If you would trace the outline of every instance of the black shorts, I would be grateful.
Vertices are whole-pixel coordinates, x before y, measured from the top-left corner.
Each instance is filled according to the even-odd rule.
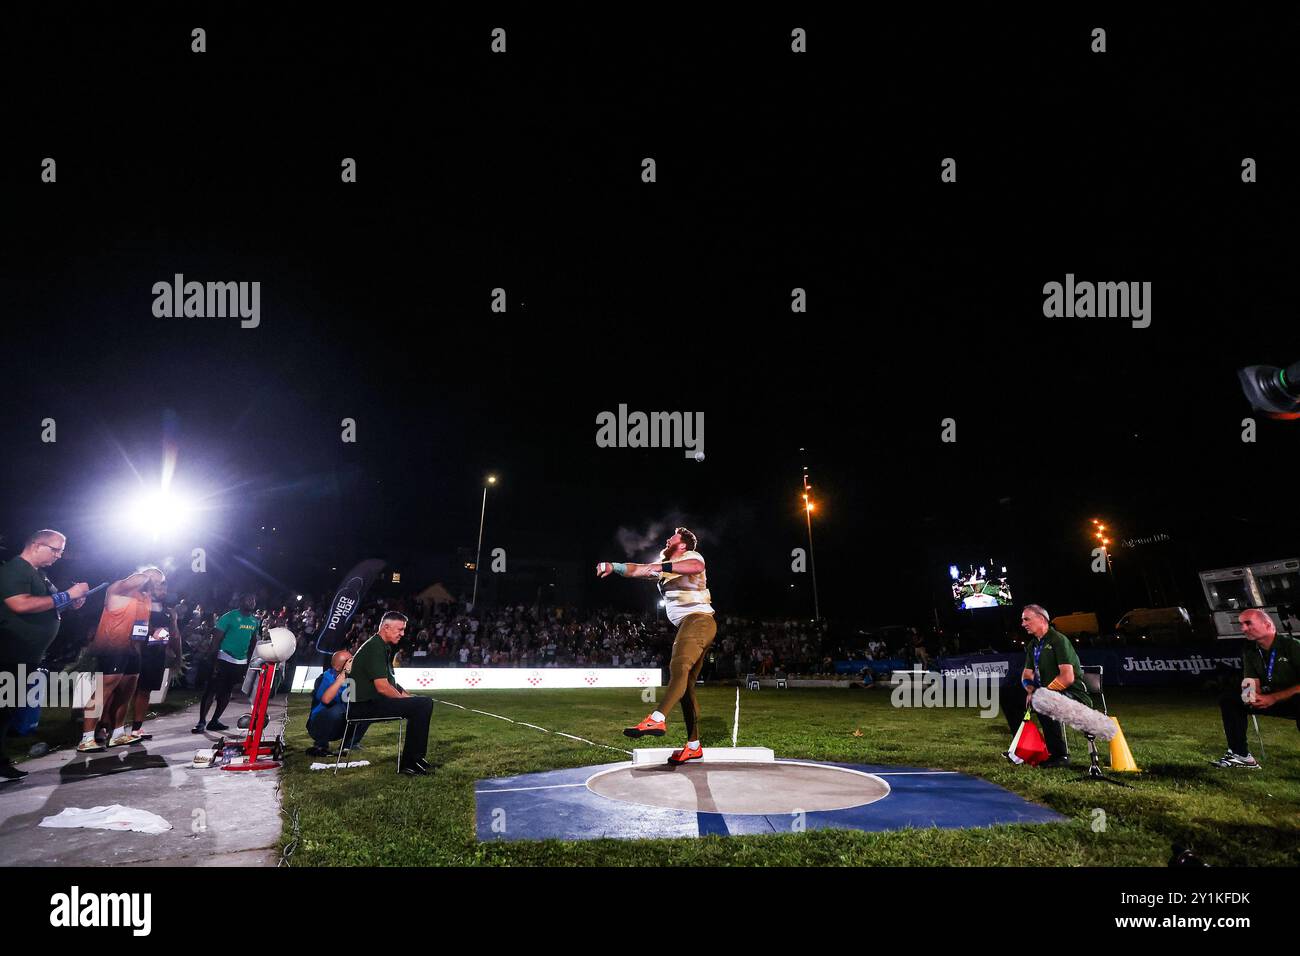
[[[138,690],[156,691],[161,689],[166,663],[167,645],[160,643],[149,643],[140,649],[140,678],[137,686]]]
[[[124,652],[100,652],[95,655],[96,668],[106,676],[123,675],[129,676],[139,674],[141,661],[138,649],[133,648]]]
[[[232,688],[242,684],[249,665],[248,662],[236,663],[219,658],[215,660],[212,678],[213,686],[219,683]]]

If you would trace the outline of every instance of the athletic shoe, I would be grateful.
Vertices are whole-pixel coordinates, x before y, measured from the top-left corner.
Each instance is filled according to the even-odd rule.
[[[305,754],[316,757],[332,756],[332,752],[320,747],[314,746],[305,750]]]
[[[643,736],[663,736],[666,732],[665,721],[654,721],[652,716],[648,716],[635,727],[626,728],[623,732],[626,737],[637,738]]]
[[[109,742],[109,747],[128,746],[138,743],[141,739],[138,735],[128,732],[127,734],[113,739]]]
[[[0,780],[5,782],[21,780],[30,774],[29,773],[15,767],[9,763],[0,764]]]
[[[1211,765],[1221,768],[1238,768],[1255,770],[1263,769],[1252,755],[1241,756],[1230,750],[1228,750],[1223,757],[1215,761],[1211,761]]]
[[[207,722],[207,729],[213,731],[217,731],[217,732],[229,730],[229,726],[222,723],[215,719]]]
[[[80,742],[76,748],[78,752],[84,753],[104,751],[106,748],[105,744],[101,743],[97,740]]]
[[[414,761],[414,765],[428,773],[432,772],[432,767],[425,758],[418,758]]]
[[[429,775],[429,771],[420,767],[416,764],[403,764],[399,769],[399,774],[407,776],[424,776]]]
[[[675,751],[669,756],[667,763],[674,765],[680,765],[685,763],[690,760],[702,759],[703,753],[702,747],[691,748],[687,746]]]
[[[206,721],[200,720],[195,727],[191,729],[191,734],[199,734],[204,732],[206,728]]]
[[[1052,769],[1064,767],[1068,767],[1070,764],[1068,756],[1060,756],[1058,757],[1051,757],[1037,765],[1042,769]]]

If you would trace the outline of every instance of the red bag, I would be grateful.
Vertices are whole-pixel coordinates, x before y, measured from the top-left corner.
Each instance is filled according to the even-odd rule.
[[[1027,716],[1018,735],[1018,743],[1014,750],[1014,754],[1018,761],[1034,765],[1040,764],[1049,757],[1050,753],[1040,732],[1032,720]]]

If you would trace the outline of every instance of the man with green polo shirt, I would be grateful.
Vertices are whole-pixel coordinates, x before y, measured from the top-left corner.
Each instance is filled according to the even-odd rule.
[[[1051,627],[1048,612],[1039,605],[1031,604],[1022,609],[1021,625],[1033,639],[1027,647],[1022,683],[1027,692],[1025,707],[1029,707],[1034,690],[1043,687],[1062,693],[1091,708],[1093,703],[1083,683],[1080,659],[1069,639],[1063,634]],[[1041,768],[1068,766],[1069,758],[1064,729],[1058,721],[1039,713],[1044,739],[1050,754],[1050,758],[1037,766]]]
[[[21,553],[0,567],[0,674],[5,674],[17,693],[25,698],[28,674],[39,666],[48,648],[58,634],[62,611],[67,607],[80,608],[90,587],[82,581],[62,592],[50,582],[44,571],[63,556],[67,538],[56,530],[44,529],[29,536]],[[4,751],[8,726],[17,709],[0,699],[0,782],[23,779],[27,774],[13,767]],[[12,705],[22,704],[23,700],[13,700]]]
[[[351,674],[353,685],[349,716],[356,719],[399,717],[407,721],[405,742],[399,764],[399,773],[408,776],[428,775],[431,767],[425,758],[433,701],[426,697],[416,697],[405,691],[397,682],[391,658],[405,631],[408,619],[401,612],[387,612],[381,619],[378,632],[359,647],[353,656]]]
[[[1242,687],[1226,689],[1220,700],[1222,720],[1229,749],[1224,757],[1212,762],[1215,767],[1234,769],[1260,769],[1262,765],[1249,753],[1247,739],[1247,715],[1269,716],[1295,720],[1300,729],[1300,640],[1288,635],[1278,635],[1273,621],[1265,611],[1249,608],[1240,614],[1238,620],[1247,643],[1242,653],[1243,675]]]
[[[220,722],[220,717],[228,703],[233,688],[242,684],[249,659],[250,649],[260,630],[260,621],[254,614],[256,607],[256,595],[250,592],[242,596],[239,607],[228,612],[217,621],[214,630],[214,642],[218,648],[212,663],[212,669],[200,706],[199,720],[191,733],[202,733],[206,730],[222,731],[230,728]],[[215,700],[216,708],[210,722],[205,719],[208,709]]]

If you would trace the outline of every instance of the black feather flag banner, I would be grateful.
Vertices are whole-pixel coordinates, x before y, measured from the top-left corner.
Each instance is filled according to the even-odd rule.
[[[360,562],[345,575],[330,604],[316,640],[316,651],[331,654],[344,646],[348,625],[381,570],[387,565],[382,559],[367,559]]]

